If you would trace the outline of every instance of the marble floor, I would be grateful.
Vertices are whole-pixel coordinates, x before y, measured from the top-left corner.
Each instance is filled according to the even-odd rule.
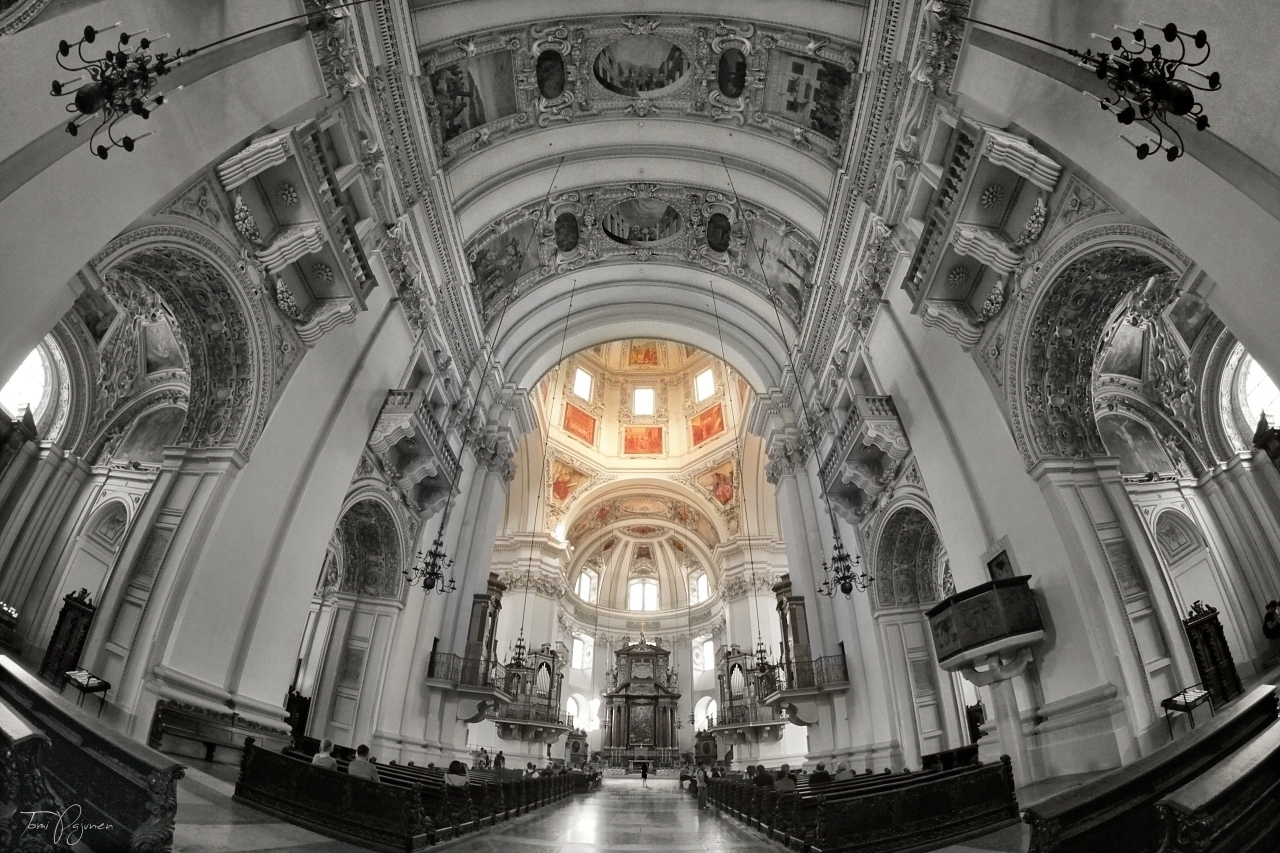
[[[582,853],[612,851],[678,853],[682,851],[768,851],[776,853],[785,849],[711,809],[699,811],[695,802],[670,779],[651,779],[646,789],[637,779],[609,778],[599,790],[535,812],[489,830],[437,846],[434,850],[462,853]],[[229,853],[234,850],[261,853],[356,853],[360,848],[313,833],[231,801],[236,768],[192,762],[186,778],[179,785],[178,824],[174,845],[175,853]],[[1020,853],[1027,848],[1026,826],[1018,825],[944,849],[950,853]]]

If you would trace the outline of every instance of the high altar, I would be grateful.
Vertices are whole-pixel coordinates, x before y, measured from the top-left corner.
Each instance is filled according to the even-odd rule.
[[[606,722],[604,757],[613,766],[628,766],[642,761],[661,766],[672,766],[678,761],[678,676],[670,668],[668,651],[646,641],[642,636],[638,643],[624,645],[615,652],[615,667],[608,672],[605,692]]]

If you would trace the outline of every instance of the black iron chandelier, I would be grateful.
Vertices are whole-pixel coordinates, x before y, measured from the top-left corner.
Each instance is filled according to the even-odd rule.
[[[53,97],[70,97],[65,110],[74,116],[65,127],[66,132],[74,137],[96,117],[99,123],[90,136],[89,151],[105,161],[115,147],[131,153],[139,141],[153,132],[131,135],[120,127],[121,123],[134,116],[147,121],[155,110],[169,101],[173,94],[153,93],[164,77],[199,53],[230,41],[295,21],[306,21],[309,31],[321,32],[340,19],[339,10],[368,3],[374,0],[356,0],[281,19],[228,36],[189,50],[178,48],[171,52],[153,50],[155,43],[167,38],[169,34],[148,38],[149,27],[133,32],[121,31],[114,49],[107,49],[98,57],[86,56],[86,46],[95,45],[100,35],[122,27],[120,22],[99,29],[92,26],[84,27],[81,38],[74,42],[60,41],[54,57],[60,68],[79,76],[63,81],[53,80],[50,93]]]
[[[453,568],[454,560],[448,557],[444,549],[443,536],[448,513],[446,508],[445,517],[442,521],[436,537],[427,552],[419,552],[413,566],[405,569],[403,573],[409,585],[420,585],[427,594],[434,591],[438,594],[453,593],[456,589],[456,583],[453,577],[445,578],[445,573]]]
[[[843,594],[846,599],[850,598],[855,588],[860,592],[865,592],[876,579],[865,571],[856,571],[861,563],[861,555],[852,558],[846,550],[833,518],[833,534],[834,540],[832,558],[829,565],[825,559],[822,565],[825,580],[818,586],[818,592],[832,599],[838,593]]]
[[[1115,25],[1114,29],[1130,34],[1130,44],[1120,35],[1110,38],[1094,33],[1093,37],[1106,42],[1113,52],[1073,49],[1014,30],[964,16],[943,12],[940,16],[966,21],[1007,33],[1047,46],[1071,56],[1105,83],[1111,94],[1103,98],[1091,95],[1123,125],[1142,124],[1155,133],[1155,138],[1140,143],[1119,135],[1135,149],[1137,159],[1144,159],[1162,149],[1170,162],[1177,160],[1185,151],[1182,134],[1170,120],[1170,116],[1184,119],[1199,132],[1209,128],[1209,120],[1195,93],[1221,90],[1221,77],[1218,72],[1204,73],[1200,69],[1209,58],[1211,50],[1205,29],[1188,34],[1172,22],[1161,27],[1140,20],[1137,30]],[[1176,45],[1177,55],[1160,44],[1148,41],[1145,27],[1158,32],[1169,45]]]

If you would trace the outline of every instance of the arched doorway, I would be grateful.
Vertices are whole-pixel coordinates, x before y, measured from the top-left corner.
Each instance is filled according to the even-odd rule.
[[[955,692],[951,677],[939,670],[924,612],[939,599],[946,554],[935,525],[920,507],[905,505],[890,511],[875,541],[875,584],[873,605],[903,760],[908,767],[919,767],[921,756],[958,746],[963,742]]]

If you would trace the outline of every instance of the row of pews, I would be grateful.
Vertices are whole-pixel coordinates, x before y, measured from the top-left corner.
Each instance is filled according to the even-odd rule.
[[[73,847],[103,852],[160,853],[171,850],[177,810],[176,787],[186,768],[163,755],[114,731],[59,696],[57,692],[5,656],[0,656],[0,804],[0,851],[64,850]]]
[[[1280,708],[1275,687],[1263,684],[1187,735],[1133,762],[1028,808],[1023,818],[1031,827],[1030,853],[1270,853],[1280,849]]]
[[[338,770],[327,770],[310,764],[314,750],[289,748],[279,752],[258,747],[252,738],[246,738],[234,800],[328,836],[389,853],[415,851],[495,824],[563,799],[576,792],[589,791],[600,785],[599,774],[576,771],[547,776],[525,777],[520,770],[470,770],[466,787],[447,786],[443,769],[378,763],[379,782],[352,777],[345,772],[352,757],[350,749],[335,749]]]
[[[798,777],[796,793],[779,793],[771,787],[756,786],[744,778],[713,779],[709,789],[709,798],[718,808],[794,850],[815,853],[880,853],[921,848],[958,841],[1017,823],[1019,815],[1009,758],[985,766],[976,762],[968,763],[921,772],[866,774],[847,781],[814,784],[805,776]]]

